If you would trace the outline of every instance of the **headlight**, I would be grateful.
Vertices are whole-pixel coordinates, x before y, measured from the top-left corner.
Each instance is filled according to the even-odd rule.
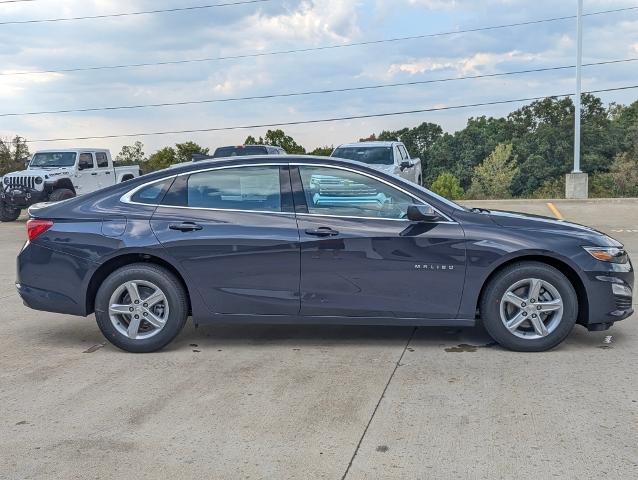
[[[584,247],[587,252],[596,259],[600,261],[606,262],[623,264],[628,262],[628,254],[624,249],[616,247]]]
[[[8,185],[9,183],[9,178],[7,177],[6,176],[3,180],[4,184]]]
[[[39,184],[38,185],[42,183],[43,181],[44,180],[40,177],[36,177],[35,180],[35,184]]]

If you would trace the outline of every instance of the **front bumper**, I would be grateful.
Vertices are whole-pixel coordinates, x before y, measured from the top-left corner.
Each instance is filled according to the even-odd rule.
[[[4,186],[0,190],[0,199],[11,207],[15,208],[24,209],[36,203],[46,201],[47,195],[45,191],[38,191],[38,190],[22,186],[12,186],[8,187]]]
[[[589,271],[585,272],[587,279],[586,285],[588,306],[588,318],[583,323],[591,330],[602,330],[616,322],[630,317],[634,313],[633,304],[634,274],[631,262],[623,265],[611,264],[604,270]]]

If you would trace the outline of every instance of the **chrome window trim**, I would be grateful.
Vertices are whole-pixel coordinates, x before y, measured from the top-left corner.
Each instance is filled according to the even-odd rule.
[[[150,204],[132,201],[131,197],[140,190],[147,186],[181,176],[190,175],[209,171],[233,168],[237,168],[261,166],[305,166],[331,168],[347,171],[357,174],[363,175],[378,181],[398,190],[421,203],[429,205],[440,215],[447,221],[431,222],[429,223],[444,223],[455,224],[459,223],[450,218],[450,217],[433,206],[400,187],[394,184],[369,173],[338,165],[301,162],[269,162],[267,163],[254,163],[239,165],[231,165],[213,166],[192,171],[184,172],[145,183],[124,194],[119,200],[123,203],[135,205],[154,206],[166,208],[237,212],[291,215],[295,215],[295,212],[262,211],[235,209],[225,209],[201,207],[178,206],[155,204]],[[410,222],[406,219],[398,219],[373,217],[325,214],[296,213],[296,215],[319,217],[364,219],[375,220],[384,220]]]
[[[430,222],[433,223],[458,223],[450,218],[450,217],[431,205],[413,194],[394,184],[367,172],[364,172],[353,169],[347,167],[327,164],[308,163],[300,162],[291,162],[289,166],[309,166],[339,169],[366,176],[385,184],[400,191],[413,199],[418,201],[419,203],[428,205],[434,209],[438,214],[448,220],[439,222]],[[303,215],[326,216],[342,218],[356,218],[380,220],[380,219],[405,221],[407,219],[394,219],[375,217],[367,217],[345,216],[335,215],[313,214],[304,214]]]

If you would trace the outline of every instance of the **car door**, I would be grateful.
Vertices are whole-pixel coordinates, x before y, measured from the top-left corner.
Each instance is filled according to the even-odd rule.
[[[293,206],[287,165],[273,164],[257,164],[240,166],[211,168],[178,176],[151,219],[152,229],[171,257],[179,263],[188,276],[193,288],[198,290],[212,313],[219,314],[276,315],[297,315],[300,307],[299,292],[300,265],[299,250],[299,237]]]
[[[78,194],[84,194],[92,192],[99,189],[99,185],[98,174],[95,163],[94,154],[91,152],[82,152],[79,154],[78,165],[78,169],[76,175],[75,189]]]
[[[95,152],[97,178],[97,187],[100,189],[115,184],[114,173],[109,163],[108,157],[106,152]]]
[[[429,223],[414,223],[406,219],[407,206],[424,202],[372,174],[341,167],[298,164],[291,167],[301,246],[301,314],[311,316],[387,317],[414,318],[454,318],[457,314],[463,289],[466,257],[463,231],[459,224],[442,215],[440,221]]]

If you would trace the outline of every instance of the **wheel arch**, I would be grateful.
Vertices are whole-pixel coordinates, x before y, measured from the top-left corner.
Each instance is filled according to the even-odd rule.
[[[164,268],[172,273],[180,282],[185,290],[188,304],[189,316],[192,310],[191,293],[183,275],[170,263],[164,259],[157,256],[145,253],[135,253],[127,252],[127,253],[111,258],[98,267],[91,277],[86,290],[86,310],[87,314],[93,313],[95,309],[95,301],[98,289],[104,280],[112,273],[121,267],[135,263],[144,263],[153,264]]]
[[[126,182],[127,181],[132,180],[135,178],[133,174],[124,174],[119,182],[120,183]]]
[[[70,190],[73,191],[74,195],[78,195],[73,184],[70,178],[61,178],[56,181],[51,187],[51,192],[57,189],[65,188]]]
[[[487,286],[496,275],[509,266],[515,263],[526,262],[533,262],[544,263],[557,269],[567,277],[576,292],[579,307],[577,321],[578,324],[587,325],[589,318],[589,304],[587,292],[584,284],[582,280],[575,269],[565,261],[555,257],[539,254],[527,254],[511,258],[500,264],[491,271],[483,283],[476,302],[476,310],[478,311],[481,300]]]

